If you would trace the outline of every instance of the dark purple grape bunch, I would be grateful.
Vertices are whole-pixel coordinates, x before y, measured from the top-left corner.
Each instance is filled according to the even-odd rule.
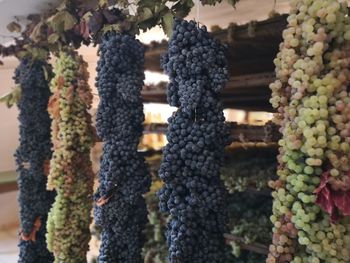
[[[100,185],[95,195],[96,204],[95,209],[95,218],[96,224],[102,227],[102,241],[99,258],[99,262],[110,262],[133,263],[143,262],[141,255],[142,248],[145,240],[142,232],[147,222],[147,211],[145,201],[142,195],[149,190],[151,179],[143,157],[137,149],[142,132],[144,119],[143,106],[140,93],[143,86],[144,74],[144,46],[131,35],[108,32],[104,36],[99,48],[100,59],[98,63],[96,83],[100,98],[96,123],[97,133],[104,143],[99,176]]]
[[[220,168],[223,158],[224,148],[228,143],[229,139],[222,107],[218,97],[228,78],[226,48],[211,37],[204,26],[199,28],[195,22],[175,19],[174,32],[169,44],[169,49],[163,58],[162,63],[163,68],[170,78],[167,95],[169,104],[179,108],[169,119],[167,135],[168,143],[164,149],[159,175],[165,184],[159,193],[161,210],[170,214],[171,219],[167,227],[167,241],[169,249],[169,263],[181,263],[226,262],[228,248],[225,244],[224,235],[228,221],[226,205],[227,192],[220,178]]]
[[[20,249],[19,262],[24,263],[53,262],[53,255],[47,250],[45,236],[47,215],[52,203],[54,199],[54,193],[46,190],[47,175],[45,173],[45,166],[51,158],[51,150],[52,146],[50,132],[51,121],[47,110],[49,97],[50,97],[49,81],[45,76],[45,70],[51,74],[51,69],[46,61],[23,58],[16,69],[14,79],[16,84],[20,86],[21,90],[21,96],[18,104],[19,114],[18,118],[19,122],[19,145],[15,154],[18,176],[17,180],[19,188],[18,200],[20,208],[20,226],[21,226],[19,247]]]
[[[206,90],[212,91],[214,94],[218,94],[223,88],[228,79],[226,47],[215,40],[209,35],[205,26],[198,28],[197,23],[193,21],[188,22],[181,19],[175,19],[173,35],[169,43],[169,47],[168,51],[162,59],[162,63],[165,73],[169,75],[170,81],[168,88],[168,103],[172,106],[181,107],[183,111],[190,112],[197,108],[205,95]]]

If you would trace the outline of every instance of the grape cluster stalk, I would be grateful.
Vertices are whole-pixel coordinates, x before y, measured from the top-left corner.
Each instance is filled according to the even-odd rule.
[[[348,181],[350,166],[349,152],[350,132],[350,97],[347,88],[350,83],[350,20],[346,3],[335,0],[291,0],[291,12],[288,18],[288,26],[283,33],[283,41],[280,46],[280,51],[275,60],[277,80],[270,85],[272,92],[271,104],[278,110],[274,120],[281,126],[280,130],[283,136],[279,143],[280,147],[278,172],[279,179],[271,184],[274,188],[273,214],[271,220],[273,224],[273,242],[270,247],[270,253],[266,262],[325,263],[341,263],[350,262],[350,219],[348,215],[339,213],[336,221],[317,204],[317,189],[326,173],[331,177],[333,191],[349,190],[349,185],[343,184]]]
[[[14,79],[16,84],[21,86],[21,96],[18,103],[19,113],[19,118],[20,142],[15,154],[18,176],[19,195],[18,198],[20,209],[20,223],[21,227],[19,244],[20,252],[18,262],[25,263],[42,263],[53,262],[53,255],[47,250],[45,236],[47,215],[54,198],[54,192],[46,191],[47,174],[46,170],[47,164],[51,157],[50,127],[51,123],[47,110],[47,106],[50,96],[49,81],[45,76],[45,71],[51,72],[50,66],[46,61],[36,59],[29,57],[21,59],[19,66],[16,69]]]
[[[169,251],[168,260],[172,263],[182,263],[225,262],[226,256],[229,249],[225,244],[223,235],[227,228],[228,219],[225,202],[227,193],[223,183],[220,179],[220,165],[222,161],[224,149],[228,142],[228,134],[224,124],[225,118],[218,96],[228,78],[226,48],[211,37],[204,26],[199,28],[196,22],[178,19],[174,20],[173,34],[169,43],[169,48],[162,60],[163,70],[169,75],[170,81],[167,92],[167,96],[169,104],[178,108],[169,119],[169,126],[167,132],[168,143],[164,149],[164,154],[159,173],[160,178],[166,183],[159,193],[161,210],[170,214],[170,221],[167,226],[167,240]]]
[[[50,164],[50,172],[47,185],[48,189],[55,189],[57,194],[54,203],[49,213],[47,224],[47,239],[48,249],[54,253],[56,263],[75,263],[86,262],[86,254],[89,248],[88,244],[91,237],[89,228],[91,221],[91,212],[93,200],[93,186],[94,176],[90,159],[90,150],[94,142],[93,130],[91,124],[91,117],[88,111],[92,103],[92,94],[88,82],[89,74],[87,70],[87,63],[74,51],[68,49],[60,52],[54,69],[55,76],[51,82],[52,95],[49,102],[49,111],[52,121],[51,131],[53,146],[53,154]]]
[[[103,37],[102,42],[99,47],[99,59],[97,69],[98,73],[96,83],[100,98],[96,120],[97,133],[104,143],[99,176],[100,185],[95,195],[95,223],[102,228],[102,241],[98,262],[143,263],[141,252],[145,241],[143,231],[147,222],[147,208],[143,196],[149,189],[151,182],[151,178],[145,163],[144,157],[138,151],[139,140],[142,135],[144,118],[142,101],[140,93],[143,86],[144,74],[144,46],[132,36],[125,33],[107,32]]]

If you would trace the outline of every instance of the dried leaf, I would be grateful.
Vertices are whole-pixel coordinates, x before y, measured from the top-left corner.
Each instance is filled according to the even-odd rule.
[[[116,23],[118,21],[118,17],[113,11],[108,9],[105,9],[101,12],[103,12],[103,15],[107,22],[111,24]]]
[[[103,24],[103,17],[101,13],[102,12],[94,11],[91,16],[88,22],[88,26],[91,33],[94,34],[95,34],[102,28]]]
[[[48,111],[54,118],[58,118],[60,116],[59,101],[59,93],[56,93],[50,97],[48,104]]]
[[[103,8],[103,7],[107,7],[108,5],[108,0],[99,0],[99,6]]]
[[[77,23],[77,19],[69,12],[67,10],[63,10],[58,12],[46,20],[48,21],[55,32],[59,32],[62,30],[66,31],[72,29],[75,25]]]
[[[15,32],[20,33],[21,31],[21,25],[16,22],[12,22],[7,25],[7,29],[11,32]]]
[[[29,14],[27,17],[27,19],[35,23],[38,23],[41,19],[41,18],[40,14]]]
[[[153,14],[151,9],[147,7],[143,8],[139,16],[139,21],[144,21],[149,19],[152,18]]]
[[[88,12],[86,11],[96,10],[98,6],[98,0],[80,0],[81,3],[79,5],[79,9],[82,10],[83,13]]]
[[[43,36],[42,29],[44,25],[44,22],[42,21],[38,23],[34,28],[31,34],[30,33],[30,38],[35,42],[37,43],[38,42],[42,39]]]
[[[81,36],[85,39],[88,39],[90,35],[88,24],[85,20],[82,20],[80,23],[80,32],[79,32]]]
[[[59,89],[65,84],[65,80],[63,76],[59,76],[57,80],[57,89]]]
[[[55,33],[51,34],[48,36],[48,43],[52,44],[56,43],[59,39],[60,38],[59,34]]]
[[[48,176],[50,172],[50,160],[45,160],[43,166],[43,170],[45,175]]]
[[[66,1],[62,1],[59,5],[59,6],[55,8],[59,11],[62,11],[67,8],[67,4]]]

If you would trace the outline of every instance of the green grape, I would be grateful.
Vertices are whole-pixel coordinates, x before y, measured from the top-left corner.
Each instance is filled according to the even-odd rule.
[[[94,176],[92,170],[92,164],[90,160],[90,150],[93,144],[93,133],[91,125],[91,117],[87,111],[91,107],[92,96],[88,81],[87,63],[75,52],[67,50],[59,53],[55,68],[55,77],[51,83],[52,96],[49,103],[49,111],[52,122],[51,131],[54,149],[50,165],[50,173],[48,179],[48,189],[55,189],[57,193],[55,202],[48,215],[47,228],[47,241],[48,249],[54,253],[56,263],[73,263],[86,262],[86,254],[89,248],[90,234],[89,228],[91,221],[92,197]]]
[[[350,245],[345,241],[350,232],[349,217],[342,217],[339,221],[331,223],[330,216],[317,205],[314,191],[319,186],[323,173],[328,173],[336,181],[346,177],[350,168],[349,150],[350,124],[350,98],[347,88],[350,83],[350,76],[348,55],[350,34],[350,21],[346,3],[335,0],[291,0],[291,12],[287,20],[288,26],[283,33],[283,42],[275,60],[277,80],[271,84],[272,104],[277,110],[273,121],[282,126],[282,138],[279,143],[280,147],[279,165],[277,173],[280,178],[273,184],[275,187],[272,219],[275,225],[273,243],[270,247],[270,253],[266,262],[298,262],[302,263],[333,262],[349,262],[349,253]],[[280,236],[287,237],[287,242],[280,243]],[[288,223],[294,227],[287,228]]]
[[[237,191],[241,192],[250,189],[261,190],[268,187],[268,182],[275,177],[276,169],[275,150],[271,148],[259,147],[254,147],[246,149],[236,149],[227,154],[226,152],[224,163],[221,170],[221,178],[224,182],[227,189],[231,194]]]

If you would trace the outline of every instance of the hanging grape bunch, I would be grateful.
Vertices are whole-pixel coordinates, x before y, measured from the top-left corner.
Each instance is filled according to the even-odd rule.
[[[169,248],[169,262],[174,263],[182,263],[225,262],[225,255],[228,250],[223,235],[226,229],[227,219],[227,213],[225,203],[227,192],[220,178],[220,164],[222,160],[224,148],[228,141],[228,134],[225,128],[223,111],[218,96],[228,78],[227,64],[225,47],[211,38],[205,27],[198,28],[196,22],[192,21],[188,22],[180,19],[175,19],[173,38],[170,39],[168,53],[163,57],[162,66],[171,79],[168,88],[168,101],[170,105],[180,107],[169,119],[169,127],[167,133],[168,143],[164,150],[164,155],[160,169],[159,174],[165,185],[159,193],[160,197],[160,207],[162,211],[170,213],[171,219],[167,227],[167,240]]]
[[[274,224],[273,242],[267,262],[293,262],[297,263],[340,262],[350,262],[350,229],[349,176],[350,164],[349,160],[350,124],[350,98],[347,89],[350,83],[350,20],[346,2],[342,3],[335,0],[292,0],[291,5],[292,9],[288,19],[288,27],[283,33],[284,41],[275,60],[277,79],[271,86],[272,94],[271,103],[277,109],[276,120],[281,126],[282,139],[279,143],[280,147],[278,175],[280,179],[270,184],[276,189],[273,193],[274,201],[271,219]]]
[[[52,119],[52,137],[54,149],[50,165],[50,172],[48,180],[48,189],[56,189],[57,195],[54,204],[50,211],[47,226],[47,240],[49,250],[53,252],[57,263],[71,263],[86,262],[86,255],[90,238],[89,226],[91,222],[91,216],[93,184],[93,178],[92,165],[90,159],[90,150],[93,144],[93,136],[91,124],[91,117],[87,110],[91,107],[92,96],[88,81],[87,63],[74,51],[66,50],[59,53],[55,68],[55,77],[51,83],[51,90],[53,94],[50,99],[49,106],[49,112]]]
[[[147,210],[145,201],[142,195],[148,191],[151,181],[143,156],[138,153],[138,146],[142,131],[144,118],[142,101],[140,95],[144,78],[144,49],[141,43],[132,36],[108,31],[104,36],[99,48],[100,57],[97,69],[98,75],[96,83],[100,98],[97,115],[96,125],[98,135],[104,143],[99,177],[100,185],[96,194],[95,218],[96,222],[102,229],[102,243],[100,249],[99,262],[111,262],[130,263],[143,262],[141,253],[144,242],[143,230],[147,221]]]
[[[18,199],[20,207],[20,222],[21,226],[19,247],[20,253],[18,262],[28,263],[53,262],[53,255],[46,249],[46,238],[45,240],[47,214],[54,199],[54,193],[46,190],[47,175],[45,166],[46,166],[51,157],[50,126],[51,122],[47,110],[47,106],[50,94],[48,81],[45,76],[45,71],[52,71],[49,65],[46,61],[34,59],[30,57],[26,57],[21,60],[19,65],[16,70],[14,79],[16,84],[20,85],[21,91],[21,96],[18,104],[19,112],[19,117],[20,143],[15,155],[18,175],[19,194]]]

